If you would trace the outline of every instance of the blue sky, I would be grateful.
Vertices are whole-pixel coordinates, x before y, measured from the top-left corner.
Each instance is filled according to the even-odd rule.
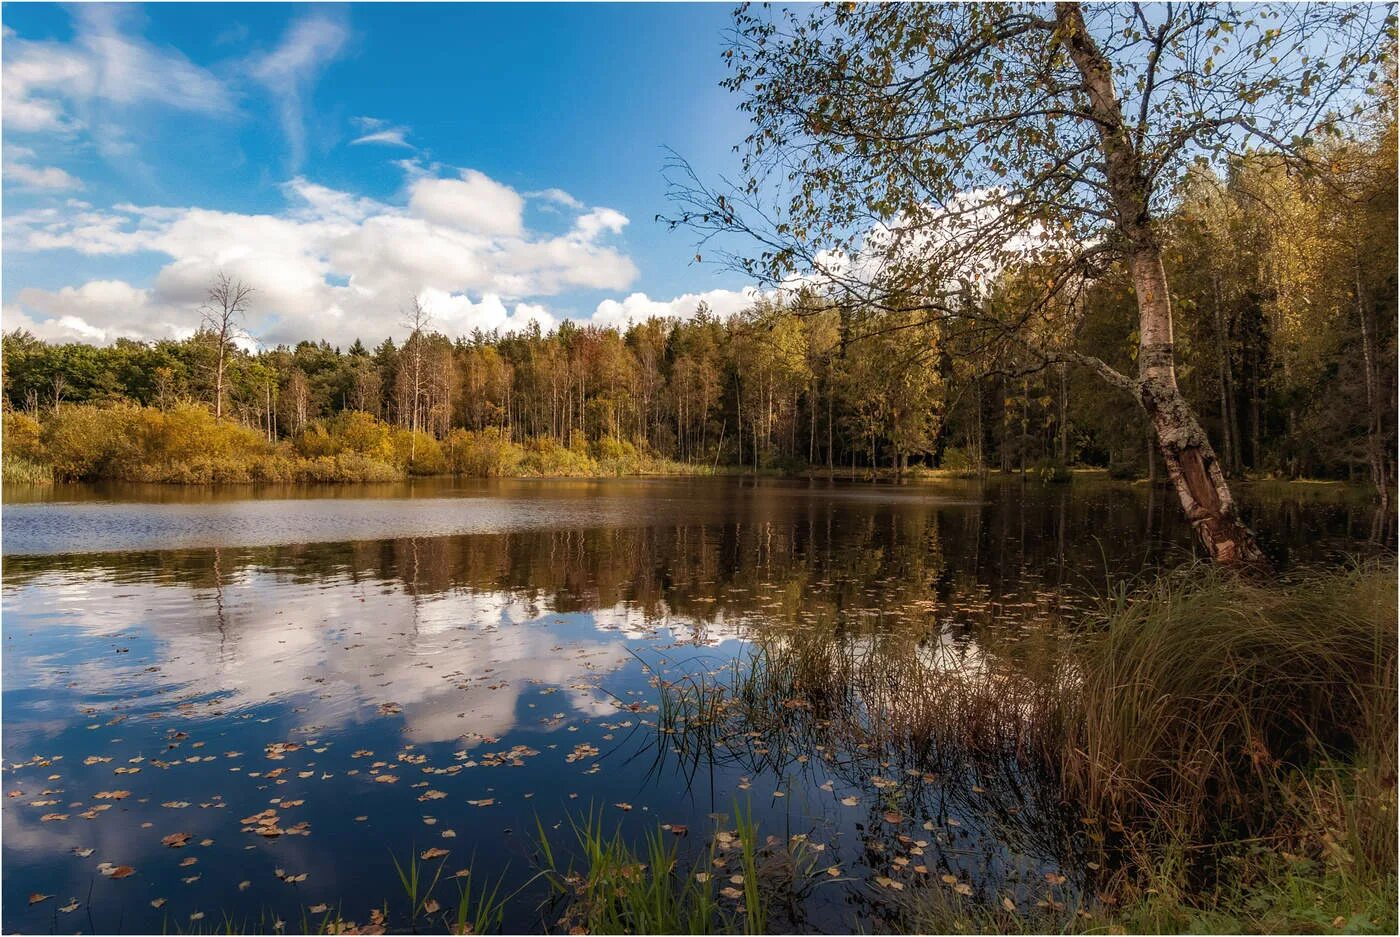
[[[158,4],[121,7],[7,3],[4,7],[4,328],[24,326],[45,337],[106,342],[122,335],[149,338],[184,335],[195,326],[203,285],[220,268],[246,279],[259,291],[249,332],[265,343],[324,337],[337,342],[398,333],[399,309],[415,293],[427,300],[440,328],[450,333],[572,318],[607,322],[692,311],[702,292],[722,312],[741,307],[743,282],[713,267],[692,265],[693,238],[653,222],[664,208],[663,145],[679,151],[708,179],[736,169],[732,147],[747,129],[729,93],[719,87],[729,4],[406,5]]]

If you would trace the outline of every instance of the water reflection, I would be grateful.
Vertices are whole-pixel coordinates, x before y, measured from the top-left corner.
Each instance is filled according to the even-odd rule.
[[[1017,687],[1033,681],[1102,578],[1191,555],[1176,514],[1131,486],[952,485],[902,489],[696,481],[507,486],[500,497],[532,502],[532,517],[554,518],[474,535],[94,553],[64,502],[32,506],[26,533],[7,509],[4,534],[70,548],[68,553],[6,556],[4,586],[5,929],[153,930],[223,910],[264,909],[294,923],[308,904],[352,898],[351,918],[392,894],[394,855],[441,844],[452,870],[473,863],[473,874],[527,876],[536,819],[554,828],[593,804],[637,832],[662,820],[705,830],[738,802],[751,803],[766,831],[810,837],[848,877],[894,874],[893,858],[990,889],[1059,862],[1076,847],[1051,777],[1029,775],[1017,758]],[[747,729],[703,753],[660,731],[659,684],[737,677],[729,662],[759,651],[807,661],[805,675],[774,708],[751,711]],[[1343,500],[1257,500],[1249,509],[1272,549],[1296,564],[1362,548],[1365,506]],[[1009,728],[1002,747],[970,752],[954,730],[973,710],[926,712],[914,700],[956,702],[968,681],[990,681],[1009,708],[986,716]],[[815,891],[800,912],[839,930],[852,927],[869,893],[845,884]],[[339,524],[397,509],[394,501],[338,498],[317,502]],[[218,500],[178,505],[202,526],[261,507]],[[880,716],[876,730],[848,736],[835,706],[852,698]],[[309,836],[260,837],[244,819],[273,808],[283,829],[307,822]],[[540,929],[538,902],[524,902],[511,927]],[[291,528],[309,500],[301,497],[279,507]],[[134,868],[126,879],[103,875],[98,863]],[[189,847],[161,845],[174,832],[191,833]],[[57,896],[30,907],[30,893]]]

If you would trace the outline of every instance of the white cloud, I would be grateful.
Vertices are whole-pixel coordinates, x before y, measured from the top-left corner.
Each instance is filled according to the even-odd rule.
[[[51,191],[63,191],[83,188],[81,181],[59,167],[37,167],[22,163],[11,162],[6,164],[4,172],[6,182],[13,182],[27,188]]]
[[[412,184],[409,206],[411,212],[421,218],[474,234],[519,236],[523,230],[523,198],[511,188],[501,184],[474,170],[465,170],[460,179],[420,178]]]
[[[405,139],[409,128],[402,126],[392,126],[386,121],[370,117],[357,117],[352,120],[359,128],[362,135],[351,141],[351,145],[373,144],[405,147],[411,149],[417,149]]]
[[[120,205],[100,210],[75,199],[62,208],[39,208],[5,220],[5,248],[11,252],[65,250],[88,256],[119,256],[148,252],[168,258],[147,290],[117,281],[96,281],[55,291],[30,288],[19,293],[17,312],[52,333],[102,342],[121,336],[155,339],[189,334],[208,283],[220,269],[245,280],[257,289],[248,329],[262,341],[274,343],[321,337],[340,342],[394,332],[398,307],[415,294],[425,299],[444,332],[463,335],[476,328],[510,331],[535,321],[547,330],[559,319],[537,300],[576,288],[625,290],[638,276],[633,260],[606,241],[628,221],[619,211],[599,207],[581,215],[565,234],[551,235],[526,230],[521,219],[523,198],[511,188],[472,170],[455,178],[419,177],[411,183],[409,205],[394,205],[333,189],[297,176],[283,186],[288,208],[276,214],[247,214],[192,207]],[[626,308],[634,313],[642,308],[632,296]]]
[[[578,236],[584,240],[591,240],[604,232],[619,234],[628,222],[628,218],[618,211],[608,208],[596,208],[578,218],[575,227]]]
[[[283,130],[291,149],[292,166],[300,166],[305,154],[304,104],[315,81],[322,69],[341,54],[349,38],[349,29],[341,19],[317,12],[295,22],[290,26],[279,45],[272,51],[251,61],[249,68],[251,75],[268,88],[276,97]]]
[[[750,307],[761,295],[758,290],[749,287],[739,290],[718,289],[697,293],[687,293],[670,300],[653,300],[644,293],[636,292],[619,301],[609,299],[600,302],[592,318],[593,323],[607,326],[624,327],[629,323],[641,322],[653,317],[679,319],[687,319],[693,316],[703,301],[716,317],[725,318],[742,312]]]
[[[79,7],[74,14],[74,39],[70,42],[30,41],[6,34],[3,76],[3,107],[6,130],[28,132],[71,132],[86,128],[112,147],[121,145],[123,116],[117,111],[143,104],[155,104],[189,112],[224,115],[234,109],[233,97],[227,87],[209,71],[194,64],[176,50],[159,47],[122,29],[129,11],[118,7],[96,5]]]
[[[527,197],[546,201],[571,209],[582,210],[584,205],[569,193],[559,188],[549,188],[542,190],[525,193]]]

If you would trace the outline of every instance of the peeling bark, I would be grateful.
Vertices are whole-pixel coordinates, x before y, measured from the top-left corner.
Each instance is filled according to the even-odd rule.
[[[1206,434],[1178,387],[1174,364],[1173,323],[1169,289],[1150,207],[1150,185],[1122,112],[1113,80],[1112,66],[1086,28],[1079,3],[1057,3],[1057,33],[1083,80],[1089,109],[1097,122],[1107,181],[1119,234],[1123,237],[1138,306],[1140,342],[1137,379],[1134,383],[1096,359],[1084,359],[1119,386],[1129,385],[1152,421],[1165,468],[1185,513],[1210,558],[1220,566],[1264,570],[1270,565],[1248,527],[1239,520],[1225,475]]]

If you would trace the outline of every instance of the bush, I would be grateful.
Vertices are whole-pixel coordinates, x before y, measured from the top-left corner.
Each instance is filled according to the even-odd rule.
[[[479,477],[502,477],[516,474],[524,457],[524,451],[510,440],[508,434],[499,428],[488,428],[475,433],[462,429],[454,429],[444,442],[443,446],[450,470],[457,474]]]
[[[123,477],[115,473],[117,468],[128,461],[134,450],[131,426],[137,407],[123,406],[104,409],[91,406],[67,405],[59,408],[48,420],[42,431],[42,442],[55,478],[61,480],[80,480]]]
[[[591,444],[576,430],[567,446],[544,436],[520,446],[503,429],[489,428],[475,433],[456,428],[441,442],[429,434],[393,427],[362,411],[348,411],[314,422],[289,442],[270,443],[259,430],[228,420],[219,420],[202,404],[186,403],[164,410],[125,403],[111,406],[65,405],[41,423],[22,413],[8,412],[4,417],[6,479],[13,480],[85,480],[108,479],[195,484],[305,481],[328,482],[383,481],[451,473],[481,477],[529,475],[571,477],[662,472],[673,474],[707,473],[710,468],[656,460],[628,440],[607,436]]]
[[[604,436],[591,447],[593,459],[597,462],[599,470],[604,474],[620,476],[627,474],[635,474],[643,470],[645,460],[633,443],[610,436]]]
[[[300,455],[313,458],[351,452],[386,463],[395,462],[395,448],[392,428],[368,413],[361,411],[345,411],[330,419],[316,421],[295,440],[295,448]]]
[[[6,456],[13,456],[30,462],[41,463],[45,461],[45,454],[41,438],[42,429],[39,422],[29,415],[14,411],[6,411],[3,416],[3,445]]]
[[[228,421],[220,421],[202,404],[183,403],[166,410],[151,408],[130,408],[129,420],[134,446],[124,454],[124,460],[111,468],[115,477],[161,480],[168,474],[192,473],[197,481],[247,481],[252,462],[268,453],[270,445],[259,431]]]
[[[404,476],[404,471],[392,465],[354,452],[347,452],[332,456],[321,456],[314,459],[303,459],[296,465],[295,480],[307,482],[384,482],[401,480]]]
[[[441,446],[433,435],[420,431],[399,429],[393,431],[392,440],[393,453],[392,462],[402,467],[411,475],[430,475],[445,474],[448,470],[448,463]]]
[[[552,477],[583,476],[599,474],[599,465],[587,454],[586,447],[577,445],[581,434],[576,434],[575,446],[564,447],[551,438],[543,437],[532,439],[526,444],[520,468],[523,473],[529,475]]]

